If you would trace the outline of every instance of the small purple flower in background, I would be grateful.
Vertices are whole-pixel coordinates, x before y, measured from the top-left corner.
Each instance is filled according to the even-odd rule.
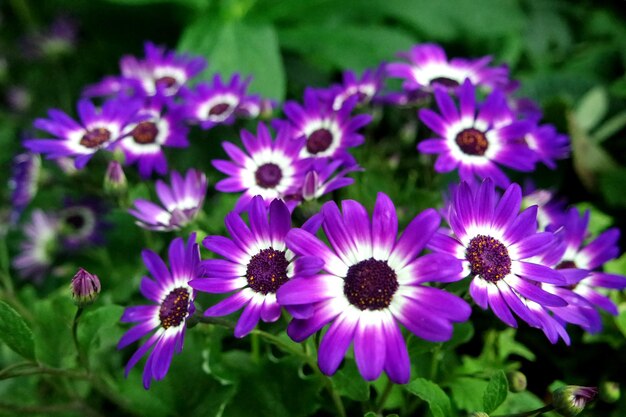
[[[365,170],[354,161],[349,165],[340,160],[333,160],[329,158],[316,158],[311,167],[305,175],[301,194],[303,199],[307,201],[319,198],[336,190],[351,185],[355,179],[346,177],[348,173]]]
[[[118,141],[115,146],[120,148],[124,152],[126,164],[138,164],[140,176],[145,179],[150,177],[153,171],[161,175],[167,174],[168,165],[162,148],[169,147],[183,148],[189,145],[187,138],[189,128],[185,125],[183,116],[179,110],[169,110],[166,106],[165,100],[160,96],[156,96],[147,100],[147,102],[139,112],[143,120],[137,123],[131,124],[126,127],[127,135]]]
[[[41,160],[39,155],[27,152],[15,156],[13,159],[11,175],[8,182],[8,186],[11,192],[11,202],[12,206],[11,219],[12,224],[17,223],[22,212],[29,204],[37,192],[37,185],[41,164]]]
[[[194,219],[197,214],[202,208],[206,194],[208,185],[207,179],[204,173],[190,168],[184,178],[176,171],[171,171],[171,186],[160,180],[156,180],[156,191],[163,208],[147,200],[139,199],[134,201],[135,209],[129,209],[129,213],[137,218],[136,225],[151,230],[164,231],[178,230]]]
[[[145,43],[145,60],[140,60],[133,56],[124,56],[120,61],[121,76],[111,76],[104,78],[101,82],[86,87],[83,91],[84,96],[105,96],[118,94],[143,97],[149,97],[159,94],[167,96],[173,96],[178,94],[188,81],[203,71],[207,64],[205,58],[177,53],[158,46],[150,42]]]
[[[184,93],[186,102],[184,110],[186,118],[193,122],[199,123],[200,127],[204,129],[209,129],[220,124],[232,125],[237,117],[244,117],[253,118],[258,116],[261,110],[261,99],[255,95],[247,95],[246,91],[251,78],[241,81],[240,76],[236,74],[232,76],[228,84],[223,83],[219,74],[215,74],[212,84],[204,83],[199,84],[192,90]]]
[[[448,216],[451,232],[447,234],[440,232],[435,235],[427,247],[433,251],[452,255],[463,262],[464,268],[462,277],[471,276],[469,288],[470,294],[478,306],[485,310],[489,307],[498,318],[511,327],[518,327],[511,310],[530,325],[541,329],[552,335],[564,332],[561,326],[530,308],[529,301],[547,307],[562,307],[568,305],[564,300],[542,289],[541,283],[565,285],[566,281],[562,275],[547,266],[533,262],[533,258],[551,249],[556,240],[551,232],[537,232],[536,207],[530,207],[520,213],[521,189],[517,184],[511,184],[500,198],[496,192],[492,181],[488,178],[474,192],[465,181],[458,188],[451,203]]]
[[[316,258],[305,257],[294,260],[294,254],[286,248],[285,237],[291,228],[291,215],[286,205],[280,200],[273,200],[268,209],[262,197],[256,196],[250,201],[248,208],[249,228],[237,212],[230,212],[225,219],[225,224],[233,240],[220,236],[208,236],[203,241],[203,245],[210,251],[222,256],[227,259],[213,259],[202,261],[203,278],[194,280],[189,284],[196,290],[212,293],[235,293],[205,311],[204,316],[223,316],[244,308],[234,331],[235,337],[243,337],[252,331],[259,321],[273,322],[279,319],[281,312],[281,307],[276,299],[276,291],[295,274],[308,275],[315,273],[321,268],[322,262]]]
[[[244,192],[235,205],[235,211],[242,211],[254,195],[261,195],[268,206],[274,198],[280,198],[293,193],[301,188],[305,172],[312,160],[298,158],[303,145],[303,139],[294,139],[291,130],[285,126],[279,128],[276,134],[276,139],[273,141],[269,130],[263,123],[258,123],[257,136],[245,130],[241,130],[241,138],[247,154],[230,142],[223,142],[223,148],[233,161],[221,160],[212,160],[212,166],[231,177],[218,182],[215,187],[220,192]],[[295,200],[287,202],[291,210],[299,203]]]
[[[345,71],[343,74],[343,80],[342,84],[332,86],[321,96],[328,95],[328,101],[334,111],[339,111],[348,101],[354,97],[357,106],[369,104],[382,89],[384,83],[385,69],[383,64],[376,69],[369,69],[365,70],[360,78],[352,71]]]
[[[92,274],[80,267],[79,269],[73,278],[70,285],[72,296],[76,304],[80,307],[84,307],[92,303],[97,297],[101,290],[101,284],[97,275]]]
[[[22,39],[21,52],[26,58],[33,59],[38,59],[44,57],[56,57],[73,52],[76,46],[78,34],[78,25],[75,19],[66,15],[58,15],[52,22],[49,27],[38,33],[31,34]]]
[[[24,113],[30,109],[33,102],[33,97],[31,93],[27,88],[16,85],[8,87],[4,97],[7,105],[10,110],[17,113]]]
[[[127,189],[127,181],[126,176],[120,163],[115,160],[109,162],[103,183],[103,189],[107,194],[114,195],[118,196],[124,193]]]
[[[141,281],[140,292],[155,304],[127,307],[121,319],[122,323],[139,323],[125,333],[118,343],[119,350],[135,342],[149,333],[153,332],[146,342],[133,354],[126,366],[126,376],[141,358],[151,349],[143,371],[143,384],[145,389],[149,389],[152,380],[162,380],[168,372],[174,354],[182,351],[186,327],[186,321],[195,311],[194,302],[195,292],[189,285],[190,281],[199,277],[200,254],[199,247],[195,242],[196,236],[193,232],[186,243],[182,238],[176,238],[170,243],[168,256],[170,268],[169,269],[159,255],[149,250],[143,250],[142,255],[145,264],[154,279],[144,276]]]
[[[613,315],[618,315],[618,310],[615,304],[604,292],[608,290],[623,290],[626,286],[626,277],[621,275],[602,272],[601,268],[608,261],[617,257],[620,252],[617,244],[620,233],[617,228],[610,228],[588,242],[589,235],[588,226],[591,212],[587,211],[581,216],[577,208],[573,207],[568,210],[562,226],[551,226],[547,229],[557,231],[557,236],[562,240],[563,248],[558,254],[558,259],[553,262],[556,269],[565,274],[568,279],[567,286],[577,295],[588,303],[591,308],[601,309]],[[587,331],[596,332],[601,331],[601,322],[596,321],[594,325],[584,327]],[[580,301],[579,305],[585,303]],[[569,275],[566,271],[570,271]]]
[[[104,220],[107,210],[103,201],[95,198],[83,198],[77,201],[66,200],[64,208],[57,214],[59,230],[59,239],[65,249],[71,251],[78,250],[88,246],[100,245],[104,244],[104,232],[111,225]]]
[[[477,59],[467,59],[455,58],[448,60],[444,49],[437,44],[424,43],[415,46],[407,52],[397,54],[402,58],[406,59],[409,63],[399,62],[388,63],[386,67],[388,76],[404,79],[403,88],[407,90],[419,90],[432,93],[438,86],[448,89],[455,89],[468,79],[477,87],[486,87],[490,90],[507,87],[510,83],[508,66],[504,65],[496,67],[489,67],[492,58],[488,56]]]
[[[289,324],[287,332],[293,340],[300,342],[331,323],[319,346],[318,361],[321,371],[328,375],[334,374],[353,340],[356,363],[360,372],[366,380],[376,380],[384,369],[392,382],[408,383],[410,375],[410,364],[407,349],[398,323],[402,324],[412,333],[425,340],[439,342],[447,340],[452,336],[452,322],[466,321],[471,311],[469,305],[460,298],[437,288],[423,285],[427,282],[449,282],[459,280],[462,267],[459,261],[448,255],[438,254],[419,255],[439,226],[440,218],[434,209],[426,210],[412,220],[400,238],[396,240],[398,225],[395,206],[384,193],[379,192],[371,221],[365,208],[355,200],[342,201],[342,214],[335,202],[327,202],[322,208],[323,228],[331,248],[307,230],[294,229],[287,235],[287,246],[299,256],[322,259],[324,273],[310,277],[296,276],[281,287],[277,294],[279,303],[289,310],[298,307],[301,313]],[[308,316],[303,313],[309,308]]]
[[[491,177],[497,186],[504,188],[511,182],[497,165],[498,164],[520,171],[527,172],[534,170],[537,156],[528,146],[520,141],[529,131],[531,124],[525,121],[515,121],[510,118],[511,111],[507,106],[504,94],[499,89],[490,94],[483,103],[477,106],[475,87],[468,79],[458,89],[460,113],[450,95],[443,89],[435,89],[434,93],[441,115],[429,109],[419,110],[419,117],[438,137],[424,140],[418,144],[417,149],[421,152],[429,154],[439,154],[435,163],[435,170],[442,173],[458,169],[461,180],[469,182],[476,182],[476,177],[482,179]],[[498,123],[503,120],[511,120],[510,123]]]
[[[312,88],[306,88],[304,95],[304,107],[293,101],[287,102],[284,106],[284,111],[294,132],[293,137],[299,138],[304,136],[306,140],[305,145],[302,149],[300,156],[304,158],[311,157],[329,157],[340,159],[350,160],[351,156],[347,152],[347,148],[358,146],[364,142],[364,136],[356,132],[371,121],[371,115],[362,114],[350,117],[355,104],[356,96],[351,99],[338,111],[333,110]],[[283,125],[287,122],[277,120],[277,125]]]
[[[49,158],[74,157],[75,168],[82,169],[96,152],[101,149],[108,149],[123,136],[126,125],[141,120],[136,117],[141,104],[137,101],[108,99],[99,110],[90,100],[83,99],[79,101],[77,108],[80,122],[75,121],[62,111],[54,109],[48,111],[49,119],[37,119],[34,123],[34,127],[49,133],[55,137],[54,139],[30,139],[23,142],[24,146],[32,152],[44,154]]]
[[[12,265],[17,271],[20,277],[37,281],[41,281],[50,269],[52,265],[55,254],[58,249],[59,227],[58,219],[54,216],[39,209],[35,209],[32,213],[30,221],[24,227],[25,240],[20,244],[21,252],[13,258]]]
[[[522,199],[522,207],[525,208],[535,205],[537,206],[537,218],[539,230],[543,231],[550,225],[557,227],[564,223],[566,215],[566,200],[558,196],[552,190],[536,189],[532,183],[528,182],[525,186],[524,195]]]
[[[571,150],[570,145],[570,140],[568,136],[558,132],[554,126],[549,124],[534,127],[524,136],[524,140],[528,147],[536,153],[540,161],[550,169],[556,169],[556,165],[555,160],[569,158]]]

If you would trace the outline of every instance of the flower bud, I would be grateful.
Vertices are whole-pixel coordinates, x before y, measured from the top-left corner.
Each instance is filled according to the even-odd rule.
[[[73,278],[70,286],[74,300],[77,306],[82,307],[89,305],[95,300],[101,289],[101,285],[97,276],[90,273],[82,268],[80,268]]]
[[[126,191],[127,187],[127,180],[121,165],[118,161],[114,160],[109,162],[104,180],[104,186],[103,184],[104,191],[108,194],[114,195],[118,195],[122,194]]]
[[[599,393],[600,397],[604,402],[611,403],[618,401],[621,395],[619,383],[612,381],[604,381],[599,388]]]
[[[522,373],[518,371],[509,371],[506,375],[509,386],[509,390],[514,393],[522,392],[526,390],[527,385],[527,381],[526,376]]]
[[[565,417],[573,417],[582,412],[586,405],[595,399],[598,393],[598,389],[595,387],[571,386],[566,386],[559,388],[553,392],[553,405],[556,412]]]

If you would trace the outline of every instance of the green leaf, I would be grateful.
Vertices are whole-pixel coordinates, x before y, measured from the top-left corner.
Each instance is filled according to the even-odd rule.
[[[470,341],[474,334],[474,328],[471,322],[466,322],[455,325],[452,337],[449,341],[443,343],[443,349],[451,350],[460,345]]]
[[[448,384],[451,391],[451,396],[457,408],[467,411],[480,411],[483,407],[483,395],[487,386],[488,382],[482,379],[467,377],[458,377]]]
[[[609,119],[600,126],[597,129],[593,134],[592,137],[595,143],[600,143],[609,138],[615,134],[626,126],[626,111],[622,111],[622,112],[615,115]]]
[[[625,338],[626,336],[626,303],[621,303],[618,307],[619,315],[615,318],[615,322],[618,328],[624,336]]]
[[[346,359],[342,369],[335,374],[332,378],[333,385],[336,387],[337,392],[341,395],[356,401],[362,402],[368,400],[370,396],[370,386],[368,382],[363,379],[359,372],[354,360]]]
[[[296,28],[284,29],[279,32],[281,45],[288,49],[297,51],[308,57],[312,57],[337,69],[352,69],[358,71],[377,66],[383,61],[392,60],[397,52],[408,49],[415,43],[415,39],[402,30],[379,25],[361,26],[353,25],[329,26],[320,28],[320,25],[302,25]]]
[[[626,193],[623,192],[624,179],[626,178],[626,167],[620,167],[618,168],[604,172],[599,175],[599,182],[600,190],[606,202],[613,207],[626,207]]]
[[[436,384],[423,378],[417,378],[406,386],[407,391],[417,396],[429,404],[430,410],[434,417],[448,417],[452,414],[450,400],[445,392]]]
[[[485,390],[483,396],[483,408],[486,413],[491,413],[501,405],[505,401],[508,394],[508,382],[504,371],[499,370],[491,377]]]
[[[498,334],[499,359],[503,360],[507,359],[509,355],[516,354],[530,361],[535,361],[535,354],[523,345],[514,339],[515,335],[515,329],[506,329]]]
[[[35,360],[35,346],[33,337],[33,333],[23,318],[14,309],[4,302],[0,300],[0,337],[7,345],[7,346],[20,355],[27,359]]]
[[[122,306],[114,305],[107,305],[88,311],[80,318],[77,331],[78,342],[81,350],[90,354],[96,353],[107,355],[115,347],[124,331],[120,325],[119,320],[123,313],[124,309]],[[90,362],[95,366],[100,366],[103,361],[93,360]]]
[[[36,320],[34,328],[34,333],[36,353],[38,360],[51,366],[62,367],[67,367],[74,366],[76,359],[76,352],[73,344],[71,331],[73,318],[76,312],[76,307],[69,294],[69,290],[64,287],[55,294],[50,294],[43,300],[35,304],[34,308]]]
[[[284,68],[279,48],[277,35],[272,25],[251,23],[243,21],[216,22],[215,16],[203,15],[185,29],[178,44],[178,51],[203,55],[209,60],[209,66],[204,76],[208,76],[219,73],[223,78],[238,72],[242,77],[253,76],[250,86],[250,91],[280,101],[284,99],[286,82]]]
[[[574,114],[579,127],[587,132],[594,128],[605,116],[608,109],[608,94],[604,87],[600,86],[596,86],[590,90],[582,97],[577,106]]]

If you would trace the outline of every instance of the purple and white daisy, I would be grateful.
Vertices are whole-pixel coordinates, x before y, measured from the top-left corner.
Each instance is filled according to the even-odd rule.
[[[527,134],[531,126],[530,122],[511,120],[511,111],[507,105],[505,95],[499,89],[491,93],[482,104],[477,106],[475,87],[468,79],[458,88],[459,110],[446,90],[435,88],[434,95],[441,114],[428,109],[419,110],[419,117],[439,137],[423,140],[417,147],[420,152],[439,155],[435,163],[435,171],[440,172],[449,172],[457,168],[462,181],[476,182],[475,176],[482,179],[491,177],[497,186],[504,188],[511,182],[497,164],[520,171],[527,172],[534,170],[537,156],[521,139]]]
[[[72,251],[81,249],[87,246],[100,245],[104,244],[104,231],[111,226],[104,219],[107,209],[103,201],[96,198],[83,198],[77,201],[69,199],[65,200],[65,207],[58,213],[59,239],[66,250]]]
[[[354,179],[346,177],[348,173],[365,170],[354,161],[348,165],[340,160],[333,160],[329,158],[316,158],[311,167],[305,175],[301,194],[303,199],[307,201],[319,198],[340,188],[348,186],[354,183]]]
[[[26,208],[33,198],[37,191],[37,184],[41,163],[39,155],[27,152],[15,156],[13,159],[11,176],[8,183],[9,188],[11,192],[11,201],[12,205],[11,222],[13,224],[17,223],[22,212]]]
[[[529,182],[525,185],[524,195],[522,199],[522,207],[525,208],[535,205],[537,206],[537,219],[540,231],[546,230],[547,226],[552,225],[555,229],[564,224],[566,215],[566,203],[565,199],[556,195],[554,191],[543,189],[535,189],[533,183]]]
[[[203,245],[210,251],[227,259],[213,259],[202,261],[203,274],[204,278],[194,280],[189,283],[196,290],[212,293],[235,293],[203,312],[205,316],[224,316],[243,308],[243,312],[234,330],[235,337],[243,337],[252,331],[259,321],[274,322],[280,317],[281,308],[276,298],[276,291],[296,274],[307,275],[315,273],[321,268],[322,262],[316,258],[306,257],[294,259],[294,254],[286,248],[285,238],[291,227],[291,215],[286,205],[280,200],[273,200],[268,209],[261,196],[255,196],[248,205],[249,228],[237,212],[230,212],[225,219],[225,224],[233,240],[220,236],[208,236],[203,241]]]
[[[49,119],[35,119],[34,126],[53,135],[55,139],[32,139],[24,141],[24,146],[32,152],[46,154],[48,158],[73,157],[76,168],[82,169],[95,153],[101,149],[108,149],[123,136],[127,125],[142,120],[136,116],[141,105],[141,101],[113,99],[106,100],[101,108],[97,108],[90,100],[81,99],[77,107],[80,122],[76,121],[60,110],[53,109],[48,112]]]
[[[212,160],[213,166],[230,177],[218,182],[215,187],[218,191],[227,192],[244,192],[236,203],[235,211],[242,211],[254,195],[261,195],[268,206],[275,198],[282,198],[287,195],[292,194],[302,186],[304,175],[312,160],[300,159],[299,155],[304,143],[303,139],[292,139],[293,135],[289,127],[283,126],[278,129],[275,140],[272,139],[269,129],[262,123],[258,123],[257,136],[245,130],[241,130],[241,138],[247,154],[230,142],[223,142],[222,146],[232,161],[222,160]],[[289,201],[289,206],[291,210],[297,205],[297,201]]]
[[[369,69],[365,70],[360,78],[352,71],[347,71],[343,72],[343,82],[339,85],[332,85],[328,91],[330,106],[335,111],[339,111],[348,101],[354,97],[357,106],[367,104],[383,89],[385,71],[384,64],[375,69]]]
[[[626,288],[626,277],[621,275],[602,272],[602,266],[608,261],[617,258],[620,252],[617,244],[620,233],[617,228],[611,228],[605,231],[590,241],[588,227],[591,213],[587,210],[581,217],[577,208],[573,207],[568,210],[562,229],[552,226],[548,228],[558,230],[564,245],[563,249],[559,254],[559,259],[555,262],[557,270],[563,273],[569,270],[567,286],[576,294],[589,302],[592,307],[606,311],[614,316],[618,314],[617,306],[606,294],[606,290],[621,290]],[[588,328],[589,331],[596,332],[601,329],[601,322],[594,326]],[[575,275],[570,273],[582,270],[587,273]]]
[[[159,96],[155,96],[147,101],[140,113],[144,120],[127,126],[126,130],[128,134],[115,145],[124,152],[126,165],[137,163],[141,178],[149,178],[154,170],[161,175],[167,174],[168,165],[163,151],[163,147],[173,147],[180,148],[188,146],[187,134],[189,129],[185,124],[183,116],[180,111],[167,109],[165,100]]]
[[[489,66],[493,57],[487,56],[477,59],[470,59],[454,58],[449,61],[444,50],[440,45],[428,43],[416,45],[407,52],[398,53],[398,56],[410,62],[395,62],[387,64],[386,68],[388,76],[404,79],[403,88],[407,90],[418,90],[431,92],[438,87],[449,89],[455,89],[468,79],[476,86],[485,87],[491,90],[498,88],[505,88],[510,84],[508,67],[504,65],[496,67]]]
[[[535,126],[524,136],[524,140],[530,149],[534,151],[538,156],[539,160],[550,169],[556,169],[556,165],[555,160],[568,158],[570,154],[570,140],[568,136],[559,133],[553,125],[547,124],[548,125]]]
[[[194,303],[195,293],[188,283],[199,276],[200,253],[198,244],[195,243],[195,233],[191,233],[186,244],[182,238],[176,238],[170,243],[168,255],[170,268],[169,269],[159,255],[149,250],[143,250],[142,255],[143,261],[154,279],[144,275],[141,282],[140,289],[142,295],[155,304],[127,307],[120,321],[124,323],[138,323],[124,334],[117,345],[119,350],[137,341],[147,334],[153,332],[144,344],[138,348],[127,363],[125,371],[126,376],[141,358],[150,350],[143,372],[143,384],[145,389],[149,389],[152,380],[162,380],[168,372],[174,354],[182,352],[187,319],[195,313]]]
[[[306,142],[299,155],[304,158],[311,157],[331,157],[337,159],[351,159],[346,149],[361,145],[364,141],[364,136],[356,132],[371,121],[371,115],[362,114],[350,117],[355,104],[356,97],[351,98],[337,111],[333,110],[331,106],[311,88],[306,88],[304,95],[304,107],[293,101],[287,102],[284,106],[284,111],[294,132],[293,138],[305,137]],[[280,124],[285,124],[281,121],[276,121]]]
[[[261,110],[261,99],[255,95],[247,95],[246,91],[252,78],[241,80],[239,74],[234,74],[227,84],[223,83],[219,74],[215,74],[212,84],[204,83],[198,84],[193,91],[186,92],[184,96],[186,100],[185,115],[190,121],[199,123],[201,128],[208,129],[220,124],[232,125],[237,117],[246,117],[250,118],[257,117]]]
[[[201,57],[182,54],[159,47],[150,42],[145,43],[145,59],[141,60],[133,56],[124,56],[120,61],[121,76],[112,76],[106,77],[99,83],[86,87],[82,94],[86,96],[103,96],[120,94],[141,97],[149,97],[159,94],[167,96],[173,96],[178,94],[182,87],[186,85],[188,81],[203,71],[207,64],[205,59]]]
[[[22,278],[41,281],[52,265],[57,248],[57,244],[59,229],[58,219],[54,216],[39,209],[32,211],[30,222],[24,226],[25,239],[21,244],[21,252],[13,258],[12,264]]]
[[[543,318],[533,312],[529,302],[549,307],[562,307],[568,304],[563,299],[542,289],[541,283],[566,285],[565,277],[549,267],[535,262],[533,258],[551,249],[555,242],[553,234],[549,232],[537,232],[536,205],[520,212],[521,190],[517,184],[511,184],[500,198],[496,192],[492,180],[486,179],[474,193],[465,181],[457,189],[448,214],[451,231],[437,233],[427,246],[433,251],[452,255],[463,262],[463,277],[470,276],[469,293],[481,309],[491,309],[498,318],[511,327],[518,327],[512,311],[533,327],[544,328]]]
[[[450,282],[460,279],[461,263],[451,256],[442,254],[419,255],[439,226],[441,219],[435,210],[429,209],[416,216],[409,224],[400,238],[396,239],[398,224],[395,207],[385,194],[379,192],[371,221],[365,208],[355,200],[342,201],[342,214],[335,202],[325,203],[322,208],[323,228],[331,248],[307,230],[294,229],[287,235],[287,246],[299,256],[320,258],[323,262],[323,273],[309,277],[296,277],[283,285],[277,293],[279,303],[290,310],[296,307],[302,312],[309,308],[309,315],[300,314],[289,324],[287,332],[294,341],[302,341],[331,323],[318,349],[318,365],[325,375],[334,375],[352,341],[358,369],[366,380],[376,380],[384,369],[392,382],[407,383],[410,376],[409,357],[399,324],[403,325],[413,334],[428,341],[439,342],[447,340],[451,337],[453,329],[452,323],[466,321],[471,312],[469,305],[460,298],[437,288],[423,285],[427,282]]]
[[[184,178],[176,171],[171,171],[171,186],[160,180],[156,180],[156,192],[163,206],[163,208],[147,200],[139,199],[134,201],[134,209],[129,209],[129,213],[137,218],[136,225],[150,230],[161,231],[178,230],[194,219],[197,214],[202,208],[206,194],[208,185],[207,179],[204,173],[190,168]]]

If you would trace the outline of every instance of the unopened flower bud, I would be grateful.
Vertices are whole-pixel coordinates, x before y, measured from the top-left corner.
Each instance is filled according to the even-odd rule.
[[[71,283],[71,287],[72,295],[77,306],[82,307],[89,305],[95,300],[101,289],[101,285],[97,276],[90,273],[82,268],[79,268],[78,272],[74,276]]]
[[[604,402],[611,403],[618,401],[621,395],[619,383],[612,381],[604,381],[599,388],[599,393],[600,397]]]
[[[559,388],[553,392],[553,405],[556,412],[565,417],[573,417],[578,415],[585,407],[589,403],[594,400],[598,393],[598,389],[595,387],[571,386],[565,386],[560,388]]]
[[[127,187],[127,180],[121,165],[118,161],[114,160],[109,162],[104,180],[104,191],[109,194],[114,195],[118,195],[122,194],[126,191]]]
[[[509,386],[509,390],[514,393],[521,392],[525,391],[527,386],[527,381],[526,376],[522,372],[516,371],[509,371],[506,375]]]

